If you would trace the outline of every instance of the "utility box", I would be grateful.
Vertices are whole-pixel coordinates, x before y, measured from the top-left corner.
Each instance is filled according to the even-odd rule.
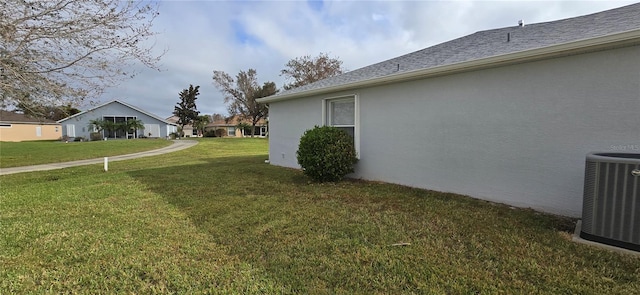
[[[632,153],[589,153],[586,158],[583,202],[581,238],[592,241],[628,249],[635,251],[640,251],[640,154]]]

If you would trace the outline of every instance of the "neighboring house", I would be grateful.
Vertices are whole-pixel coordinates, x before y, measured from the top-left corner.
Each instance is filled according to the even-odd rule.
[[[93,120],[101,120],[110,121],[116,123],[124,123],[131,119],[143,121],[144,129],[123,131],[123,130],[112,132],[105,130],[100,131],[101,138],[137,138],[141,137],[164,138],[177,130],[176,125],[165,120],[155,115],[133,106],[117,100],[115,100],[79,113],[58,121],[62,126],[62,135],[70,138],[81,137],[89,139],[91,134],[97,131],[89,122]]]
[[[269,161],[275,165],[297,168],[296,151],[303,132],[317,125],[333,125],[344,129],[353,135],[359,159],[353,177],[463,194],[482,199],[571,216],[581,216],[585,155],[593,151],[640,152],[640,3],[589,15],[556,21],[483,31],[258,100],[270,105]]]
[[[251,120],[241,120],[238,116],[234,116],[222,120],[217,120],[208,124],[205,128],[205,130],[218,130],[220,129],[225,130],[227,137],[251,137]],[[257,123],[253,132],[253,137],[264,137],[268,136],[268,125],[266,119],[260,119]],[[241,124],[246,127],[242,128],[239,128]]]
[[[195,129],[192,125],[188,124],[190,125],[185,125],[183,128],[184,137],[201,137],[202,135],[201,133],[200,136],[196,127]],[[170,122],[174,124],[179,127],[180,127],[177,123],[179,119],[176,115],[166,118],[166,121]]]
[[[11,141],[16,142],[20,141],[41,140],[56,140],[61,138],[60,124],[54,121],[47,119],[37,119],[26,116],[26,115],[8,111],[0,110],[0,141]]]

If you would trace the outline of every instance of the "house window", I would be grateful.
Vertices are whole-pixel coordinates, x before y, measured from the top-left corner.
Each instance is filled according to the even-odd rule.
[[[236,128],[234,127],[228,127],[227,132],[228,136],[236,136]]]
[[[327,100],[327,125],[336,127],[345,131],[353,137],[355,134],[355,103],[354,99],[338,99],[334,100]]]
[[[110,128],[103,130],[104,137],[109,138],[129,138],[135,136],[135,130],[125,130],[114,126]],[[124,125],[130,120],[137,120],[137,117],[133,116],[103,116],[104,121],[112,122],[118,125]]]
[[[192,131],[192,135],[194,136],[198,136],[198,132],[197,128],[193,128]]]
[[[75,137],[75,125],[71,124],[67,124],[69,125],[66,125],[67,134],[65,134],[69,137]]]
[[[261,128],[260,126],[260,136],[264,137],[267,136],[267,128],[266,126],[262,126]]]
[[[37,137],[41,137],[42,135],[42,127],[40,126],[36,126],[36,135]]]
[[[0,123],[0,128],[10,128],[13,126],[10,124]]]
[[[354,138],[354,144],[357,154],[359,154],[359,137],[358,114],[358,100],[356,95],[325,99],[323,105],[323,121],[324,125],[336,127],[345,131]]]

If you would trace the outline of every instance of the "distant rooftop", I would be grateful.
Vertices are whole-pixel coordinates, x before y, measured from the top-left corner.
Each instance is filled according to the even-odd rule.
[[[0,122],[7,123],[33,123],[52,124],[56,124],[56,122],[52,120],[43,118],[34,118],[23,114],[2,110],[0,110]]]

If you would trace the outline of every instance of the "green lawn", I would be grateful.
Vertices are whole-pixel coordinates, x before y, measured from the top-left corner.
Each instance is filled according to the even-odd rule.
[[[130,140],[116,140],[81,142],[43,141],[11,142],[0,142],[0,168],[23,166],[88,159],[132,153],[161,148],[169,145],[173,142],[162,139],[134,139]]]
[[[162,156],[112,163],[109,172],[102,172],[101,164],[53,171],[0,176],[0,293],[195,293],[252,294],[637,294],[640,289],[640,259],[570,242],[574,220],[517,209],[456,195],[434,192],[375,182],[347,181],[336,184],[312,184],[299,171],[266,165],[267,141],[262,139],[204,139],[195,147]]]

